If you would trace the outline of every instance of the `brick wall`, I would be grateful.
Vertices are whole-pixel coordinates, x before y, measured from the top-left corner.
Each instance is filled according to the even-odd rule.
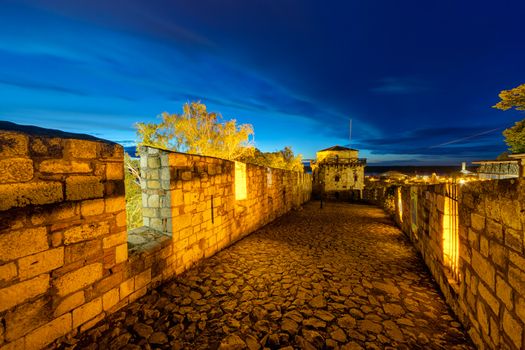
[[[122,147],[112,143],[80,135],[67,134],[57,131],[8,125],[9,131],[0,131],[0,349],[37,349],[71,332],[86,330],[111,313],[144,295],[150,287],[183,271],[204,257],[210,255],[303,202],[309,199],[311,181],[308,175],[272,169],[272,181],[269,185],[268,169],[247,164],[247,199],[236,202],[234,191],[234,163],[224,160],[147,149],[146,165],[144,196],[145,203],[144,219],[149,227],[126,233],[123,155]],[[211,221],[211,196],[213,196],[214,217]]]
[[[450,270],[444,262],[443,245],[443,220],[445,215],[446,185],[410,186],[400,187],[401,201],[395,200],[395,220],[412,241],[421,254],[449,304],[465,327],[475,344],[481,349],[525,349],[525,256],[524,251],[525,195],[525,184],[523,180],[508,179],[479,182],[469,182],[459,187],[458,203],[459,237],[459,278],[453,278]]]

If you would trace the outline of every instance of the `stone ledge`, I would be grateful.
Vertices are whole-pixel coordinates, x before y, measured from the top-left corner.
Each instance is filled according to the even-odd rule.
[[[159,250],[170,244],[171,240],[171,236],[166,235],[161,232],[155,230],[148,227],[143,226],[132,230],[128,232],[128,252],[129,256],[135,255],[139,255],[142,253],[150,253],[154,251]]]

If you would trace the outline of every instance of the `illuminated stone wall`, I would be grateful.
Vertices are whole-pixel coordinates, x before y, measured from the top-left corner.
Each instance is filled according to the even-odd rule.
[[[144,182],[143,203],[147,203],[150,207],[159,206],[155,211],[145,210],[144,224],[173,237],[174,256],[177,272],[184,270],[202,258],[213,254],[242,237],[310,199],[311,189],[311,176],[304,173],[267,168],[250,164],[237,163],[221,159],[166,151],[148,147],[141,150],[141,172],[147,178],[157,178],[156,172],[161,180],[160,187],[157,180]],[[163,174],[170,177],[169,184],[164,182]],[[236,180],[244,182],[236,185]]]
[[[66,134],[58,131],[0,124],[0,136],[0,349],[38,349],[71,332],[86,330],[111,313],[144,295],[150,287],[183,271],[202,258],[213,254],[231,243],[309,199],[312,182],[308,175],[272,169],[270,177],[267,168],[246,165],[247,199],[236,201],[234,190],[234,163],[219,159],[147,149],[145,158],[144,219],[148,227],[126,232],[124,185],[123,149],[119,145],[82,135]],[[213,221],[211,208],[213,195]]]
[[[85,329],[101,318],[119,301],[119,284],[127,274],[126,220],[123,177],[123,151],[121,146],[101,141],[77,139],[78,135],[57,134],[58,138],[53,136],[54,131],[29,129],[24,132],[0,131],[0,349],[37,349],[76,328]]]
[[[525,181],[516,179],[471,182],[461,185],[458,198],[459,278],[454,278],[444,259],[446,226],[444,222],[447,200],[445,184],[422,186],[401,187],[401,201],[395,200],[396,206],[393,216],[398,224],[409,237],[421,254],[443,293],[447,301],[467,329],[472,339],[480,348],[499,349],[525,349],[525,248],[524,244],[525,202]],[[365,192],[365,196],[371,197],[372,191]],[[414,223],[414,214],[417,218]]]

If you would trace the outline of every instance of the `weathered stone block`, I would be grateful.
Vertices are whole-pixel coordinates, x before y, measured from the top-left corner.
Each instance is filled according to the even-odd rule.
[[[149,156],[147,159],[148,164],[148,168],[151,169],[156,169],[160,168],[160,158],[155,156]]]
[[[490,242],[489,254],[492,261],[500,267],[501,269],[505,269],[506,263],[507,262],[506,251],[504,247],[495,241],[494,240]]]
[[[16,207],[24,207],[28,205],[39,205],[59,202],[63,200],[62,184],[59,182],[50,182],[38,181],[36,182],[27,183],[7,184],[0,185],[0,211],[4,211]]]
[[[513,309],[512,296],[512,289],[504,279],[498,275],[496,277],[496,294],[509,310]]]
[[[42,137],[44,138],[36,137],[31,137],[30,142],[30,151],[31,155],[42,156],[57,158],[62,158],[63,154],[62,153],[62,139],[58,138],[54,138]]]
[[[117,162],[119,163],[106,163],[106,179],[109,180],[123,180],[124,178],[124,166],[122,162]]]
[[[148,206],[148,207],[153,208],[158,208],[160,205],[160,199],[159,195],[155,194],[150,194],[152,195],[149,195],[147,200]]]
[[[52,211],[49,215],[47,222],[52,223],[56,223],[56,222],[70,219],[75,218],[79,218],[79,214],[77,208],[77,203],[65,203],[55,206]]]
[[[478,322],[483,333],[487,335],[489,334],[489,320],[485,306],[484,304],[478,301],[477,305],[476,318],[477,322]]]
[[[115,249],[115,263],[118,264],[123,262],[127,260],[128,258],[128,247],[127,243],[119,245]]]
[[[119,302],[119,287],[112,289],[104,294],[102,298],[103,306],[103,310],[106,311],[113,307],[114,306]]]
[[[5,262],[43,251],[49,248],[47,236],[47,230],[44,226],[39,228],[18,230],[0,234],[0,260]]]
[[[97,142],[82,140],[68,140],[66,144],[67,149],[66,150],[67,155],[73,158],[85,158],[89,159],[97,157]]]
[[[160,209],[158,208],[143,208],[142,211],[142,215],[148,217],[152,218],[156,217],[160,217]]]
[[[172,223],[173,227],[172,232],[177,232],[185,228],[187,228],[191,226],[191,222],[192,216],[191,214],[182,214],[184,215],[180,215],[177,217],[173,218]]]
[[[522,336],[523,328],[517,320],[510,314],[508,310],[505,310],[503,316],[503,331],[507,334],[514,344],[517,349],[522,349]]]
[[[521,319],[522,323],[524,323],[525,325],[525,298],[517,296],[516,295],[515,302],[515,308],[517,316]]]
[[[81,204],[81,213],[83,217],[98,215],[102,214],[104,211],[105,206],[104,199],[96,199],[94,200],[90,200],[82,201]]]
[[[468,231],[468,240],[470,247],[475,248],[473,249],[479,250],[479,233],[469,228]]]
[[[494,237],[495,238],[499,241],[503,241],[503,229],[502,225],[492,220],[488,219],[487,220],[487,233],[490,237]]]
[[[118,197],[106,198],[105,201],[105,209],[107,213],[119,212],[125,209],[126,205],[125,197],[124,196],[120,196]]]
[[[509,200],[508,198],[497,203],[501,206],[501,215],[502,221],[504,225],[511,228],[515,230],[521,231],[522,229],[520,207],[520,202],[517,200]]]
[[[147,188],[153,190],[161,189],[160,188],[160,182],[157,180],[147,180]]]
[[[485,226],[485,217],[475,213],[471,213],[471,224],[472,228],[479,232],[481,232],[484,230]]]
[[[95,198],[99,198],[103,196],[104,186],[101,182],[102,178],[95,176],[71,176],[66,179],[66,196],[67,200],[78,200]]]
[[[492,289],[494,289],[495,283],[495,269],[493,265],[479,253],[475,250],[472,250],[472,266],[475,271],[480,278],[487,283],[488,286]]]
[[[169,166],[178,167],[183,167],[187,165],[189,160],[187,156],[183,154],[174,153],[170,153],[168,154]]]
[[[98,280],[102,278],[103,272],[103,267],[102,263],[93,263],[68,273],[55,279],[53,283],[57,290],[57,294],[60,296],[64,296],[81,289],[92,284]]]
[[[85,260],[92,259],[103,254],[102,247],[100,240],[92,240],[88,241],[82,242],[75,244],[65,246],[65,265],[81,260]]]
[[[120,294],[120,300],[124,299],[126,297],[132,293],[134,292],[134,278],[131,278],[121,283],[120,286],[119,290]]]
[[[24,135],[12,132],[0,131],[0,156],[1,158],[21,156],[27,155],[28,151],[28,137]]]
[[[510,251],[509,254],[509,261],[513,264],[519,269],[525,272],[525,255],[521,254],[517,254],[517,253]]]
[[[103,298],[99,297],[79,307],[72,312],[73,320],[73,328],[75,328],[95,317],[102,312],[102,299]]]
[[[0,266],[0,285],[10,281],[16,277],[17,275],[17,268],[14,262],[11,262]]]
[[[26,349],[40,349],[54,340],[60,337],[65,335],[72,330],[72,318],[70,313],[68,313],[44,325],[30,333],[26,336],[25,341],[25,345]]]
[[[5,344],[4,344],[0,346],[0,350],[12,350],[27,349],[25,345],[25,339],[23,338],[19,338],[18,340]]]
[[[64,265],[64,247],[59,247],[59,248],[48,250],[29,256],[22,258],[18,260],[19,276],[20,279],[26,279],[55,269],[60,267]]]
[[[88,240],[89,240],[105,235],[109,233],[109,225],[105,222],[95,222],[93,223],[76,226],[66,230],[63,234],[64,236],[64,243],[66,245]]]
[[[135,276],[135,289],[137,290],[148,285],[151,281],[151,269],[147,269],[147,270]]]
[[[520,295],[525,296],[525,272],[521,270],[509,265],[508,274],[508,281],[510,284]]]
[[[115,218],[115,222],[117,227],[125,227],[127,224],[127,220],[126,213],[127,212],[123,211],[118,214],[117,214]]]
[[[104,278],[95,284],[95,291],[97,294],[101,294],[106,292],[115,287],[118,287],[122,281],[123,281],[124,277],[123,271],[115,271]]]
[[[50,298],[41,298],[37,300],[23,305],[6,314],[5,319],[6,329],[5,336],[7,341],[13,341],[21,337],[50,320],[51,312],[51,305]]]
[[[123,146],[122,146],[118,144],[106,143],[101,143],[103,142],[99,143],[100,151],[100,157],[103,158],[112,158],[120,160],[122,160],[124,155],[124,151]]]
[[[484,283],[480,283],[478,286],[478,293],[485,301],[490,308],[494,313],[497,317],[499,314],[499,305],[500,305],[496,297],[494,296],[493,291],[489,291],[483,284]]]
[[[509,228],[506,228],[505,233],[505,245],[510,248],[518,252],[522,253],[523,251],[523,232]]]
[[[83,173],[89,173],[93,170],[89,162],[70,161],[61,159],[54,159],[50,160],[45,160],[39,164],[39,171],[43,173],[56,174]]]
[[[9,158],[0,160],[0,183],[9,183],[26,182],[32,179],[34,174],[33,169],[33,162],[31,159],[21,158]]]
[[[49,287],[49,275],[41,275],[33,279],[18,283],[2,289],[0,289],[0,300],[2,301],[0,304],[0,312],[7,310],[15,306],[20,304],[29,299],[39,295],[45,293]]]
[[[480,250],[481,254],[485,257],[488,257],[489,255],[489,242],[487,238],[483,235],[480,235]]]
[[[103,239],[103,248],[106,249],[127,242],[127,233],[126,231],[122,231],[122,232],[114,234],[111,235],[104,238]]]
[[[66,297],[57,305],[54,312],[54,316],[57,317],[76,308],[77,307],[85,303],[85,300],[84,291],[79,291]]]

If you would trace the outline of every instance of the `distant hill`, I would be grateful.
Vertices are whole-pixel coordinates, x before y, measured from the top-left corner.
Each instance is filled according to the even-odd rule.
[[[124,151],[127,153],[132,157],[136,157],[137,156],[136,154],[136,150],[137,152],[136,146],[126,146],[128,147],[124,147]]]

